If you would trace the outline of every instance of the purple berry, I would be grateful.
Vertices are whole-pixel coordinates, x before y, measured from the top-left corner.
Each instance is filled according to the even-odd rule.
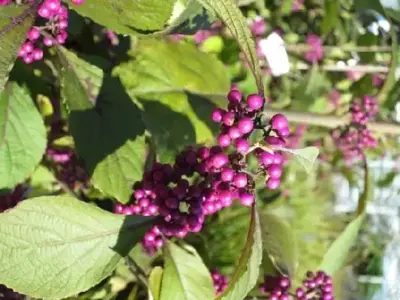
[[[250,148],[249,142],[246,139],[240,138],[238,139],[237,139],[235,144],[236,148],[237,151],[242,154],[246,154]]]
[[[267,143],[271,145],[280,147],[285,146],[286,143],[284,139],[279,137],[271,136],[267,137],[266,136],[265,140]]]
[[[212,113],[212,120],[217,123],[218,123],[222,122],[222,118],[225,112],[223,110],[219,109],[215,109]]]
[[[227,126],[232,126],[235,120],[235,114],[232,112],[225,112],[222,117],[222,119],[223,123]]]
[[[252,132],[253,128],[254,128],[254,124],[253,120],[247,117],[243,117],[245,118],[240,119],[238,123],[238,125],[239,131],[243,134],[247,134],[251,132]]]
[[[228,147],[231,143],[231,139],[228,134],[220,134],[218,137],[218,144],[222,147]]]
[[[238,90],[237,90],[234,89],[229,92],[227,97],[230,102],[233,103],[239,103],[241,101],[242,97],[242,93]]]
[[[280,185],[280,180],[278,179],[269,178],[266,183],[267,188],[273,190],[277,189]]]
[[[248,182],[247,175],[243,173],[239,173],[235,175],[233,179],[233,184],[238,188],[242,188],[246,186]]]
[[[218,169],[224,166],[229,162],[228,157],[224,154],[222,153],[218,153],[220,154],[216,154],[213,158],[213,166]]]
[[[255,198],[254,197],[251,193],[245,192],[239,195],[240,202],[245,206],[251,206],[254,202]]]
[[[238,127],[234,126],[233,125],[230,129],[229,127],[228,133],[229,137],[233,140],[237,139],[238,138],[242,135]]]
[[[229,168],[226,168],[222,170],[221,175],[221,180],[225,182],[229,182],[233,180],[235,174],[234,170]]]
[[[282,169],[280,165],[275,164],[271,164],[267,169],[269,175],[271,179],[279,179],[282,175]]]
[[[282,114],[276,114],[271,118],[270,123],[272,127],[273,130],[281,131],[280,130],[288,128],[289,125],[286,117]]]
[[[35,40],[39,39],[40,35],[40,30],[38,28],[34,27],[32,27],[29,31],[27,35],[28,39],[32,41],[37,41]]]
[[[249,112],[250,111],[254,111],[258,110],[262,108],[264,104],[264,100],[260,95],[256,94],[252,94],[247,97],[247,103]]]
[[[35,61],[38,61],[42,59],[43,57],[43,50],[39,48],[35,49],[34,49],[32,53],[32,56]]]

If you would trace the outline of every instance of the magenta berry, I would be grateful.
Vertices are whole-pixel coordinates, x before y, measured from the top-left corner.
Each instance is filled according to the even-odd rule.
[[[264,104],[264,100],[260,95],[256,94],[252,94],[247,97],[247,102],[248,108],[250,111],[254,111],[258,110],[262,108]]]
[[[222,117],[222,119],[223,123],[227,126],[232,126],[235,120],[235,114],[232,112],[225,112]],[[240,127],[239,128],[240,130]]]
[[[287,129],[288,127],[288,122],[285,116],[281,114],[277,114],[272,117],[270,122],[273,130],[275,130],[279,132],[284,129]]]
[[[238,125],[239,131],[243,134],[247,134],[251,132],[253,130],[254,126],[254,121],[247,117],[244,117],[238,121]]]
[[[221,175],[221,180],[227,182],[229,182],[233,180],[235,174],[234,170],[229,168],[226,168],[222,170]]]
[[[221,153],[220,154],[216,154],[213,158],[213,166],[218,169],[222,167],[228,163],[228,158],[225,154]]]
[[[250,148],[250,144],[249,143],[246,139],[241,139],[241,138],[236,140],[235,146],[238,152],[242,154],[246,154]]]
[[[280,185],[280,181],[279,179],[269,178],[266,183],[267,188],[273,190],[277,189]]]
[[[36,41],[40,37],[40,33],[39,29],[35,28],[37,27],[32,27],[29,31],[27,35],[28,39],[32,41]]]
[[[247,185],[248,181],[247,179],[247,175],[243,173],[239,173],[235,175],[233,179],[233,184],[238,188],[243,188]]]
[[[245,206],[251,206],[255,201],[254,195],[250,193],[244,192],[239,195],[240,202]]]
[[[218,137],[218,144],[222,147],[228,147],[231,143],[231,139],[228,134],[220,134]]]
[[[269,177],[273,179],[279,179],[282,175],[282,169],[280,165],[276,164],[271,164],[267,169]]]
[[[233,140],[234,140],[242,136],[242,134],[237,126],[233,126],[229,128],[228,133],[229,137]]]
[[[227,97],[230,102],[233,103],[237,103],[241,102],[242,98],[242,93],[238,90],[233,89],[233,90],[230,91]]]
[[[215,109],[212,113],[212,120],[217,123],[218,123],[222,122],[222,118],[223,118],[224,111],[220,109]]]

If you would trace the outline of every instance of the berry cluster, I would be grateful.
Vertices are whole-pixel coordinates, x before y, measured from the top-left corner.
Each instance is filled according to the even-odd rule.
[[[157,226],[153,226],[150,231],[145,234],[144,238],[141,243],[146,252],[150,255],[152,255],[160,248],[164,245],[164,242],[160,231]]]
[[[363,149],[375,148],[377,143],[371,132],[367,127],[367,123],[374,118],[378,111],[378,105],[375,98],[369,96],[365,96],[361,99],[355,99],[351,108],[351,123],[343,129],[335,129],[331,134],[337,147],[343,154],[346,161],[349,162],[356,158],[364,158]]]
[[[227,287],[228,286],[228,282],[225,276],[224,276],[219,272],[217,270],[213,270],[211,273],[211,274],[213,281],[215,292],[216,290],[216,295],[219,295],[223,293]]]
[[[57,149],[52,147],[48,147],[46,151],[47,158],[56,165],[55,167],[56,177],[61,181],[67,184],[71,188],[73,189],[79,185],[86,186],[89,180],[81,162],[73,151],[72,149]]]
[[[40,44],[50,47],[56,44],[64,44],[68,36],[68,34],[66,30],[68,26],[68,10],[61,2],[61,0],[45,0],[38,9],[38,15],[45,20],[45,26],[33,27],[27,33],[26,41],[22,45],[17,55],[27,64],[30,64],[43,58],[43,51]],[[81,5],[85,0],[71,0],[72,3],[76,5]]]
[[[279,277],[267,276],[264,277],[264,283],[259,286],[262,293],[269,293],[269,300],[289,300],[293,299],[298,300],[334,300],[333,291],[332,278],[322,271],[318,271],[315,275],[312,271],[308,271],[302,287],[296,288],[294,294],[290,292],[291,286],[291,282],[289,278],[283,276]]]
[[[177,155],[174,165],[155,163],[150,171],[145,173],[142,181],[135,184],[130,205],[123,206],[119,203],[116,207],[116,213],[127,214],[140,214],[146,216],[160,216],[157,226],[161,232],[167,236],[185,237],[188,232],[197,232],[201,230],[205,215],[213,214],[223,208],[231,205],[234,198],[239,198],[244,205],[251,205],[254,201],[254,196],[248,191],[255,187],[249,175],[239,171],[243,168],[240,163],[242,156],[226,155],[221,147],[216,146],[210,148],[204,147],[197,149],[189,148]],[[196,176],[197,180],[191,183],[186,178],[190,179]]]
[[[25,190],[23,186],[24,185],[17,185],[14,190],[9,193],[5,194],[0,194],[0,212],[4,212],[8,209],[15,207],[23,198],[23,197]]]
[[[243,94],[236,88],[232,88],[228,95],[229,106],[227,110],[217,109],[213,111],[212,116],[213,121],[221,124],[220,130],[221,132],[218,136],[218,145],[225,149],[233,144],[236,152],[244,156],[249,154],[253,150],[260,163],[261,169],[268,177],[266,184],[269,189],[275,189],[279,187],[282,170],[283,159],[281,154],[264,148],[258,147],[250,148],[249,138],[259,122],[265,102],[264,98],[256,94],[251,94],[243,102]],[[264,130],[264,142],[270,146],[282,147],[286,145],[286,141],[284,138],[288,137],[290,133],[288,121],[284,115],[280,114],[276,114],[271,118],[267,127],[257,126]]]
[[[305,59],[311,63],[315,63],[319,61],[323,58],[324,53],[323,52],[323,46],[322,41],[319,36],[318,36],[314,34],[309,34],[306,39],[306,44],[308,44],[309,45],[311,49],[305,53]]]
[[[273,151],[272,146],[283,146],[287,143],[284,138],[290,134],[287,120],[283,115],[279,114],[273,116],[266,127],[258,126],[265,101],[261,96],[254,94],[248,96],[246,102],[242,101],[243,95],[238,89],[232,88],[227,97],[229,102],[227,110],[217,109],[212,112],[212,119],[216,122],[221,123],[221,133],[218,137],[219,146],[195,148],[189,147],[177,155],[174,164],[167,164],[155,163],[150,170],[145,173],[142,180],[134,185],[134,191],[129,204],[125,205],[119,204],[115,205],[115,212],[119,214],[132,215],[157,216],[156,229],[158,235],[173,236],[183,238],[190,232],[199,232],[203,225],[205,216],[214,214],[225,207],[231,206],[234,200],[238,199],[242,205],[249,206],[255,202],[254,192],[255,184],[253,176],[247,172],[246,158],[253,152],[260,162],[260,172],[267,178],[266,185],[269,189],[279,188],[282,171],[283,158],[281,154]],[[265,147],[257,145],[250,147],[249,139],[250,135],[256,127],[264,130],[264,138]],[[149,252],[153,252],[154,248],[160,247],[162,243],[153,243],[154,234],[150,234],[150,240],[142,242],[146,248],[152,248]],[[234,142],[234,148],[229,146]]]

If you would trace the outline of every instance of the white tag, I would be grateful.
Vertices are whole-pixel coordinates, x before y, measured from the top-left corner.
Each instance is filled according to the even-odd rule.
[[[258,45],[260,48],[268,63],[270,69],[273,76],[281,76],[288,73],[290,71],[290,67],[288,55],[285,48],[283,40],[277,33],[273,32],[266,38],[260,40]]]

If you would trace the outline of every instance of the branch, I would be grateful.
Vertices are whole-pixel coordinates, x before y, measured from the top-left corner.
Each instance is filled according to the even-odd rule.
[[[391,52],[393,47],[389,46],[375,46],[377,45],[369,46],[345,45],[341,45],[343,46],[323,46],[322,48],[324,52],[330,52],[336,50],[346,51],[351,52]],[[311,46],[307,44],[294,44],[290,45],[289,43],[289,45],[285,45],[285,48],[290,52],[303,53],[313,49],[312,48]]]
[[[325,71],[332,72],[352,72],[373,73],[388,73],[390,68],[388,66],[374,65],[358,65],[350,66],[346,65],[342,66],[336,65],[320,65],[319,68]],[[312,68],[312,66],[308,65],[291,64],[293,68],[299,70],[308,70]]]
[[[266,109],[264,113],[271,115],[279,113],[283,114],[287,117],[290,122],[297,123],[301,123],[329,128],[334,128],[347,125],[350,123],[350,116],[339,117],[337,116],[318,114],[314,113],[289,111],[274,109]],[[372,131],[384,134],[396,135],[400,135],[400,124],[389,123],[379,122],[371,122],[367,125]]]

